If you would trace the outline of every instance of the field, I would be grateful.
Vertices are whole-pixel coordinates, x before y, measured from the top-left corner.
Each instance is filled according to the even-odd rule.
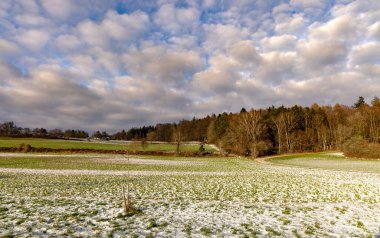
[[[84,141],[62,140],[45,139],[27,138],[0,138],[0,147],[18,147],[22,143],[29,144],[33,147],[38,148],[65,149],[83,149],[106,150],[117,150],[140,151],[163,151],[172,152],[176,150],[176,144],[172,143],[147,143],[144,148],[139,141],[134,142],[110,141],[94,141],[90,142]],[[182,143],[180,146],[180,151],[188,151],[197,152],[199,148],[199,144],[190,144]],[[215,150],[211,147],[205,144],[205,150],[210,152]]]
[[[2,154],[0,158],[0,236],[37,237],[63,236],[78,237],[278,237],[373,237],[380,232],[380,184],[379,161],[363,161],[347,159],[338,154],[327,153],[279,157],[270,159],[251,160],[244,158],[187,158],[165,157],[126,157],[115,155],[86,155]],[[123,213],[121,191],[128,183],[133,204],[137,211],[129,213]],[[360,166],[354,168],[339,165],[353,162]],[[363,172],[371,167],[370,173]]]
[[[315,168],[333,170],[345,171],[368,172],[380,173],[380,161],[372,159],[364,160],[366,159],[357,159],[344,157],[342,153],[321,153],[317,154],[316,153],[312,154],[306,154],[301,156],[297,155],[280,156],[268,160],[274,163],[279,164],[294,166],[309,168]]]

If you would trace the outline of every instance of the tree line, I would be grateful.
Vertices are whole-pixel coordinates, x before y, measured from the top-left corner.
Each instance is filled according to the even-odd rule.
[[[309,107],[304,107],[296,105],[291,107],[271,107],[264,109],[253,109],[247,110],[243,108],[239,113],[223,113],[204,117],[199,119],[183,120],[177,123],[159,124],[153,127],[134,128],[134,131],[140,131],[135,138],[141,140],[169,141],[179,143],[183,141],[198,141],[216,144],[226,153],[230,153],[253,156],[298,152],[337,150],[343,150],[347,155],[356,156],[364,156],[376,158],[380,158],[380,101],[378,97],[374,97],[370,104],[366,103],[363,97],[359,97],[356,103],[351,106],[337,104],[333,106],[321,106],[315,103]]]
[[[9,122],[0,123],[0,136],[5,137],[10,137],[27,138],[31,137],[36,138],[48,138],[52,139],[67,138],[88,138],[89,135],[87,131],[79,130],[68,129],[64,131],[60,129],[56,129],[48,130],[44,128],[34,128],[34,129],[18,127],[14,122],[11,121]]]
[[[110,135],[106,132],[97,131],[91,135],[95,138],[101,139],[155,141],[175,142],[179,144],[184,141],[197,141],[216,144],[227,154],[231,153],[252,156],[298,152],[336,150],[344,150],[348,155],[359,156],[380,157],[380,101],[378,97],[374,97],[370,103],[365,102],[364,97],[359,97],[356,103],[351,106],[337,104],[333,106],[321,106],[315,103],[309,107],[304,107],[296,105],[291,107],[271,107],[264,109],[253,109],[247,110],[243,108],[239,113],[229,113],[225,112],[217,115],[213,114],[202,118],[194,118],[190,120],[183,120],[177,123],[163,123],[152,126],[135,127],[128,130],[123,130]],[[43,128],[30,129],[17,127],[13,122],[0,123],[0,136],[28,137],[59,138],[67,137],[74,138],[85,138],[89,136],[87,132],[79,130],[69,130],[63,131],[56,129],[48,131]]]

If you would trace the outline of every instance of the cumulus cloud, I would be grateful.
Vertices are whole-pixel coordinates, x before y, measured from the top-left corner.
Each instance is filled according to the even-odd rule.
[[[50,21],[46,18],[38,15],[32,14],[21,14],[16,16],[15,17],[15,21],[20,25],[29,27],[31,26],[36,27],[45,26],[50,24]]]
[[[7,84],[14,79],[19,77],[19,73],[17,69],[9,64],[2,60],[0,60],[0,75],[2,76],[0,79],[3,85]]]
[[[369,36],[372,37],[377,40],[380,40],[380,21],[377,21],[377,22],[371,25],[368,30]]]
[[[203,27],[205,32],[206,38],[203,44],[204,48],[209,51],[218,51],[223,50],[242,40],[246,40],[249,35],[248,29],[239,27],[239,26],[230,25],[214,24],[209,25],[204,25]]]
[[[300,34],[300,33],[304,28],[307,22],[307,20],[305,19],[303,14],[296,14],[291,16],[285,15],[287,16],[282,16],[276,19],[277,23],[275,26],[275,31],[279,34]]]
[[[263,63],[260,67],[258,74],[259,77],[262,81],[266,81],[268,84],[277,85],[282,81],[287,79],[292,78],[293,72],[295,66],[296,54],[293,52],[277,52],[273,51],[273,52],[266,53],[262,55],[263,59]]]
[[[353,15],[343,15],[335,18],[331,20],[326,23],[317,23],[313,24],[310,28],[309,36],[310,38],[319,39],[331,40],[338,41],[336,40],[345,41],[353,41],[357,40],[361,38],[364,32],[364,28],[360,21],[352,21],[356,17]]]
[[[123,56],[126,70],[133,75],[146,78],[164,83],[168,83],[168,85],[178,84],[179,85],[184,83],[185,79],[192,74],[202,66],[202,60],[196,51],[189,51],[172,49],[168,49],[163,46],[154,46],[148,47],[148,46],[141,50],[134,50],[127,53]]]
[[[347,47],[343,44],[338,42],[330,41],[316,41],[313,40],[309,41],[301,41],[298,47],[298,52],[300,59],[302,63],[302,70],[320,70],[324,67],[329,67],[336,64],[343,62],[346,58],[347,52]]]
[[[216,3],[216,1],[214,0],[204,0],[202,4],[202,7],[207,9],[208,8],[213,7]]]
[[[16,36],[16,40],[22,45],[26,48],[33,51],[38,51],[42,49],[47,43],[49,40],[50,36],[48,32],[42,30],[30,29],[32,30],[27,30],[21,31],[19,35]]]
[[[51,17],[56,18],[63,20],[67,18],[72,14],[75,9],[75,5],[73,1],[71,0],[67,0],[63,1],[59,0],[41,0],[41,3],[43,7]]]
[[[275,16],[285,14],[289,14],[292,10],[291,6],[289,4],[285,3],[280,3],[282,4],[279,4],[273,7],[272,12],[273,15]]]
[[[266,37],[261,40],[261,44],[264,51],[290,51],[294,49],[297,42],[297,38],[293,35],[289,35],[285,34],[286,35],[282,35],[270,37]]]
[[[55,40],[55,44],[56,48],[62,51],[68,51],[77,49],[81,44],[81,41],[75,35],[63,34],[64,35],[59,35]]]
[[[186,8],[177,8],[172,4],[164,4],[158,10],[154,17],[154,22],[163,29],[171,33],[176,33],[183,30],[183,29],[196,27],[198,25],[198,21],[200,13],[198,9],[194,7]]]
[[[203,93],[203,96],[213,96],[216,94],[224,94],[234,90],[235,83],[234,80],[236,80],[237,76],[234,72],[224,72],[214,68],[212,68],[205,71],[200,72],[195,75],[192,83],[195,90],[199,93]]]
[[[350,58],[353,65],[368,64],[380,64],[380,43],[376,42],[369,42],[371,43],[366,43],[362,45],[360,45],[354,48]]]
[[[239,61],[243,64],[248,65],[252,63],[258,63],[259,60],[260,62],[260,57],[255,46],[254,42],[250,41],[240,41],[232,46],[229,50],[230,53],[232,57],[233,57]]]
[[[77,28],[80,34],[84,41],[88,44],[95,47],[100,47],[107,48],[114,44],[124,44],[130,40],[134,39],[147,29],[149,21],[149,16],[145,13],[140,11],[134,12],[130,14],[119,14],[114,11],[109,11],[101,22],[97,23],[87,19],[79,23]]]
[[[365,0],[339,0],[335,1],[317,0],[233,1],[177,1],[173,0],[139,1],[120,0],[114,1],[97,1],[21,0],[9,1],[0,1],[0,99],[2,104],[0,115],[4,120],[14,120],[17,124],[33,127],[64,128],[73,127],[92,130],[114,130],[159,122],[168,122],[224,111],[238,111],[241,107],[250,108],[298,104],[307,105],[316,102],[323,104],[345,103],[350,104],[360,95],[371,98],[379,92],[380,56],[380,44],[379,1]]]
[[[11,55],[19,51],[19,49],[17,45],[11,42],[4,39],[0,39],[0,52],[2,56],[9,55]]]
[[[302,10],[306,13],[312,15],[318,15],[322,14],[324,9],[326,6],[328,2],[327,0],[290,0],[290,5],[294,7]]]

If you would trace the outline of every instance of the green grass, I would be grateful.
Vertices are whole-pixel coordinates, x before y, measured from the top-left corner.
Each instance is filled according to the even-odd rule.
[[[186,158],[162,156],[160,157],[153,157],[139,156],[138,159],[142,159],[148,162],[153,159],[156,160],[149,164],[143,163],[133,163],[133,161],[127,164],[127,159],[121,156],[112,155],[99,157],[99,155],[87,155],[88,157],[79,156],[77,157],[68,157],[56,155],[52,155],[55,157],[39,157],[31,155],[26,155],[22,157],[0,157],[0,168],[16,168],[39,169],[63,169],[86,170],[109,170],[124,171],[128,170],[143,171],[177,171],[200,172],[224,172],[240,170],[243,171],[249,171],[251,167],[256,165],[254,163],[246,164],[247,159],[231,158]]]
[[[213,237],[276,236],[287,237],[292,235],[298,237],[330,237],[337,236],[364,237],[378,233],[378,213],[380,201],[379,174],[359,174],[336,171],[314,170],[260,163],[249,159],[227,158],[189,158],[167,157],[156,158],[142,157],[148,160],[152,159],[177,162],[192,161],[195,165],[161,165],[160,169],[170,170],[174,167],[177,171],[189,170],[232,171],[237,172],[221,175],[210,174],[133,176],[119,175],[85,175],[21,174],[0,172],[0,238],[6,235],[39,237],[47,229],[47,235],[82,237],[106,237],[111,233],[116,237],[135,237],[160,236],[165,237],[208,236]],[[60,167],[70,166],[76,169],[92,167],[96,168],[123,168],[123,164],[112,164],[88,158],[78,158],[66,157],[46,158],[18,158],[0,159],[3,166],[34,167]],[[128,184],[132,202],[138,213],[123,213],[121,194],[121,189]],[[152,168],[158,165],[143,165]],[[340,229],[346,227],[350,232]]]
[[[279,164],[286,165],[301,167],[312,168],[324,169],[331,170],[354,171],[359,172],[367,172],[380,173],[380,160],[362,160],[353,158],[349,158],[342,156],[332,155],[328,153],[314,153],[312,154],[286,155],[269,159],[268,161]]]
[[[164,143],[160,144],[156,143],[148,143],[145,148],[142,147],[140,142],[129,143],[100,141],[98,142],[76,141],[63,140],[47,139],[23,138],[0,138],[0,147],[18,147],[22,143],[29,144],[33,147],[38,148],[65,149],[84,149],[107,150],[118,150],[141,151],[167,151],[167,152],[176,150],[176,144],[172,143]],[[185,144],[185,141],[180,147],[180,151],[187,151],[194,152],[198,151],[200,145],[189,144]],[[211,147],[205,144],[205,149],[210,152],[215,150]]]

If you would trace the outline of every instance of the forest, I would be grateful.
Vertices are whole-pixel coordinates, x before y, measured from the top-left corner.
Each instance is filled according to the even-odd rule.
[[[321,106],[315,103],[309,107],[294,106],[290,107],[271,107],[264,109],[253,109],[247,110],[243,108],[239,113],[223,113],[216,115],[207,116],[201,119],[183,120],[178,123],[158,124],[152,127],[133,128],[135,137],[130,139],[157,141],[173,141],[179,143],[185,141],[201,141],[218,145],[227,154],[231,153],[255,157],[265,155],[300,152],[336,150],[344,151],[347,156],[376,158],[380,158],[380,98],[374,97],[370,103],[366,103],[363,97],[359,97],[356,103],[351,106],[337,104],[333,106]],[[113,135],[113,137],[120,135],[120,132]]]
[[[175,123],[158,124],[154,126],[135,127],[128,130],[123,130],[112,135],[97,131],[91,136],[100,139],[129,140],[161,141],[181,143],[187,141],[197,141],[219,145],[225,155],[236,154],[255,157],[265,155],[300,152],[336,150],[344,151],[347,156],[375,158],[380,158],[380,99],[376,97],[368,104],[363,97],[359,97],[356,103],[351,106],[337,104],[333,106],[321,106],[315,103],[309,107],[296,106],[288,107],[271,107],[264,109],[253,109],[247,110],[243,107],[239,113],[222,113],[217,115],[213,114],[200,119],[185,120]],[[0,136],[18,137],[69,138],[87,138],[89,133],[79,130],[70,130],[63,131],[56,129],[48,131],[43,128],[32,129],[16,127],[13,122],[0,123]]]

